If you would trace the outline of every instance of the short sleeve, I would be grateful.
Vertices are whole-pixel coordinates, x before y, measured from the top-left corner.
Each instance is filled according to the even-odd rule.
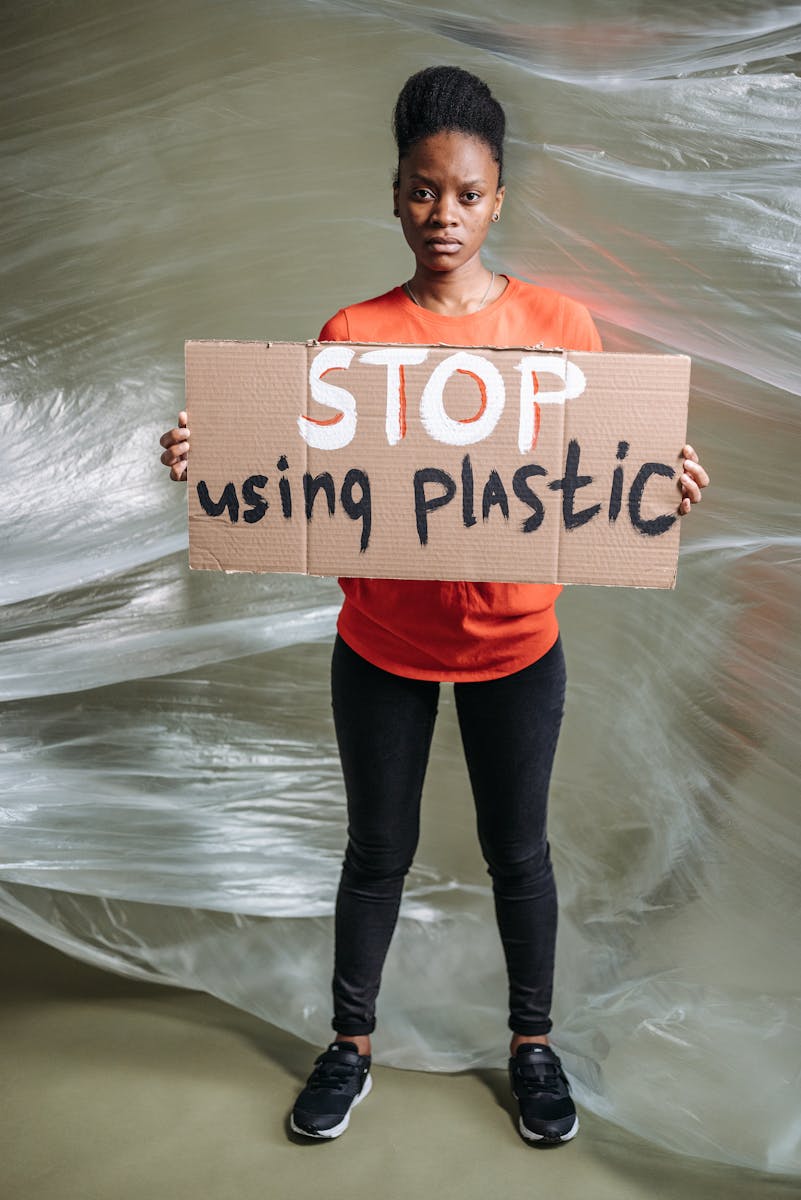
[[[561,300],[559,343],[564,349],[585,352],[603,351],[600,335],[587,307],[578,300],[562,295]]]
[[[340,309],[332,318],[327,321],[320,332],[317,340],[322,342],[329,341],[346,341],[350,340],[350,334],[348,326],[347,316],[344,310]]]
[[[602,351],[603,347],[600,335],[594,322],[587,308],[583,305],[577,305],[575,332],[572,339],[571,349],[586,351]]]

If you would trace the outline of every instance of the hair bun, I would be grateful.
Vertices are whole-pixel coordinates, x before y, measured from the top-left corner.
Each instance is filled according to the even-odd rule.
[[[411,76],[402,87],[393,112],[392,125],[400,159],[407,156],[412,146],[422,139],[443,131],[457,131],[469,134],[485,142],[499,166],[499,185],[503,169],[503,142],[505,134],[505,113],[485,82],[461,68],[450,66],[432,66],[424,69]]]

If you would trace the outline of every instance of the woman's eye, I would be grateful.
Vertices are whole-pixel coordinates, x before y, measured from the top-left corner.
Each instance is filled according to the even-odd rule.
[[[429,189],[423,188],[413,190],[412,197],[417,200],[425,200],[430,198],[434,195]]]
[[[464,194],[464,199],[469,202],[474,202],[480,198],[480,194],[473,191],[471,191]]]

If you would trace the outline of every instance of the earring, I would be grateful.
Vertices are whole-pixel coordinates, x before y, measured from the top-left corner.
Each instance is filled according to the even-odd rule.
[[[492,221],[495,222],[499,221],[500,217],[500,213],[499,212],[495,212],[492,216]]]
[[[395,207],[393,211],[393,215],[398,218],[400,214],[399,212],[399,208]]]

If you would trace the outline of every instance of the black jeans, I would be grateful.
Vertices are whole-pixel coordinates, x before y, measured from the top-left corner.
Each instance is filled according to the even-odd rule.
[[[418,843],[420,801],[438,703],[439,683],[396,676],[370,664],[337,637],[332,660],[333,712],[348,801],[348,840],[336,902],[333,1029],[343,1035],[369,1034],[375,1027],[375,1005],[385,958],[396,923],[404,881]],[[557,897],[546,831],[548,786],[564,705],[565,667],[560,639],[544,656],[527,668],[499,679],[453,685],[459,723],[477,814],[478,836],[492,882],[497,921],[505,955],[509,985],[509,1027],[516,1033],[531,1035],[549,1033],[557,918]]]

